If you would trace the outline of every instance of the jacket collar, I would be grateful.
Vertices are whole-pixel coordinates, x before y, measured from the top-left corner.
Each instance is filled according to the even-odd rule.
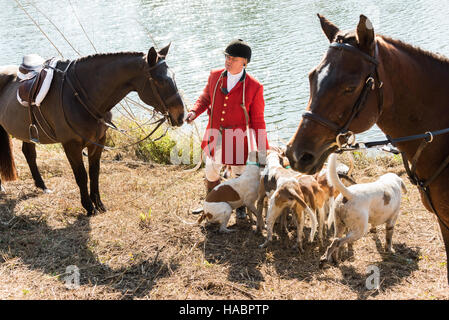
[[[241,82],[245,80],[246,78],[246,70],[244,67],[243,72],[243,73],[240,79],[239,78],[239,82]],[[227,71],[226,68],[223,72],[223,78],[227,77]]]
[[[222,93],[226,95],[229,93],[227,89],[227,81],[225,81],[225,79],[227,76],[227,72],[226,68],[223,72],[223,77],[222,81],[221,88]],[[243,72],[243,73],[236,86],[236,87],[240,84],[238,83],[243,83],[246,78],[246,70],[244,67]]]

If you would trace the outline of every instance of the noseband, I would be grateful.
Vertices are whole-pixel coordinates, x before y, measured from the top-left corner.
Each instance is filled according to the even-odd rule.
[[[163,112],[161,112],[164,116],[166,118],[170,121],[170,118],[168,113],[168,109],[167,104],[168,106],[171,102],[177,98],[181,98],[181,97],[177,88],[176,87],[176,92],[172,95],[164,100],[157,89],[156,85],[155,84],[155,80],[151,73],[151,71],[152,71],[159,68],[163,65],[165,65],[168,70],[169,68],[167,64],[166,65],[165,59],[161,59],[160,61],[153,66],[148,69],[149,73],[149,80],[153,94],[156,98],[157,99],[159,104],[163,107]],[[143,86],[143,90],[144,89],[146,85],[146,81],[145,81]],[[174,83],[174,78],[173,81]]]
[[[354,119],[366,105],[366,99],[370,90],[375,90],[377,86],[378,100],[378,114],[381,114],[383,106],[383,93],[382,88],[383,84],[379,77],[377,68],[379,63],[377,59],[378,53],[378,48],[376,42],[374,57],[370,56],[359,49],[347,43],[334,42],[330,44],[330,48],[338,50],[345,50],[353,52],[357,54],[369,62],[373,65],[373,69],[367,77],[363,88],[352,109],[350,116],[343,126],[331,121],[326,118],[311,111],[305,112],[302,116],[307,119],[313,120],[335,132],[337,136],[337,143],[340,147],[340,137],[348,134],[348,129],[351,123]],[[351,136],[353,132],[349,132]]]

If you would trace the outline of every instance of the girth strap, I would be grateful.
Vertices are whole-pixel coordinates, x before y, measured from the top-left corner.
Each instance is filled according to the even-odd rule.
[[[411,161],[412,167],[410,168],[409,162],[405,152],[401,152],[403,162],[405,169],[410,181],[414,186],[415,184],[424,196],[427,202],[430,206],[431,210],[437,217],[440,222],[445,228],[449,230],[448,225],[442,220],[433,204],[430,194],[429,186],[442,172],[449,164],[449,156],[447,156],[432,176],[428,179],[424,181],[419,179],[416,173],[416,168],[417,162],[425,147],[429,145],[432,141],[426,139],[421,143]]]

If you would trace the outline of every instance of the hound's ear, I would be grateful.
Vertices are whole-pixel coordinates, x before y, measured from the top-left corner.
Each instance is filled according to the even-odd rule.
[[[373,26],[371,22],[366,16],[362,15],[360,15],[360,19],[356,31],[358,44],[360,49],[370,54],[372,51],[374,47],[374,39],[375,37],[374,30]]]
[[[336,35],[339,31],[339,28],[334,25],[333,23],[328,20],[323,16],[319,14],[316,15],[319,17],[321,26],[324,33],[331,43],[334,41]]]
[[[147,55],[147,61],[150,66],[151,66],[155,65],[158,59],[158,54],[155,49],[154,47],[151,47]]]
[[[161,57],[165,58],[168,53],[171,43],[171,41],[167,46],[161,49],[158,53]]]
[[[206,215],[203,213],[199,218],[197,221],[197,224],[200,224],[205,218],[206,220]]]

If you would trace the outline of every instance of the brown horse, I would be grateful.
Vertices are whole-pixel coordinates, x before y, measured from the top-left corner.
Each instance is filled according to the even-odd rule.
[[[35,114],[38,123],[39,141],[44,144],[61,143],[71,166],[80,190],[81,202],[88,215],[107,210],[100,199],[99,182],[100,159],[106,138],[107,125],[112,117],[110,110],[131,91],[136,91],[143,102],[152,106],[167,118],[171,125],[180,126],[183,122],[185,106],[178,90],[172,74],[165,61],[169,45],[158,52],[152,47],[147,54],[135,52],[100,54],[84,57],[74,61],[59,61],[56,66],[51,88],[40,106],[40,113]],[[16,66],[0,68],[0,174],[5,181],[14,180],[17,176],[12,153],[10,135],[23,141],[22,149],[31,171],[36,186],[44,191],[48,190],[37,168],[35,144],[30,141],[30,116],[28,108],[21,105],[15,96],[19,83]],[[90,195],[87,186],[88,178],[82,159],[82,149],[88,148]],[[0,182],[1,192],[5,190]]]
[[[375,34],[371,22],[362,15],[355,31],[342,31],[326,19],[319,15],[322,28],[331,44],[320,64],[309,73],[310,89],[310,96],[307,109],[295,134],[288,143],[286,153],[293,169],[311,174],[317,172],[322,166],[328,155],[337,149],[337,136],[349,132],[359,133],[369,129],[376,123],[382,131],[393,139],[438,130],[449,127],[449,117],[446,110],[449,105],[449,60],[441,56],[426,52],[397,40]],[[449,178],[449,169],[444,165],[449,154],[449,134],[434,136],[433,141],[428,143],[426,148],[421,149],[422,139],[397,143],[397,146],[409,160],[417,153],[423,152],[416,163],[416,176],[421,182],[429,179],[441,168],[441,173],[437,175],[427,188],[429,197],[420,187],[422,202],[429,211],[433,211],[432,204],[437,214],[445,245],[447,257],[449,257],[449,190],[447,182]]]

